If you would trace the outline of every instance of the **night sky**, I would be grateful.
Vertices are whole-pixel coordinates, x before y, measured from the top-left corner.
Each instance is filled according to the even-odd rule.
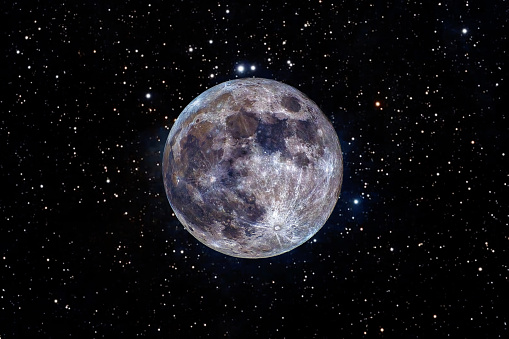
[[[291,3],[272,1],[193,1],[61,2],[20,1],[3,4],[0,122],[0,338],[120,338],[135,337],[174,338],[354,338],[366,337],[407,338],[507,338],[509,334],[509,265],[507,76],[509,5],[506,1],[337,1],[316,0]],[[252,260],[229,257],[207,248],[190,235],[174,216],[164,191],[161,172],[162,153],[169,130],[182,109],[201,92],[219,83],[241,77],[264,77],[294,86],[315,101],[336,128],[343,150],[344,176],[341,196],[328,222],[311,240],[292,251],[274,258]]]

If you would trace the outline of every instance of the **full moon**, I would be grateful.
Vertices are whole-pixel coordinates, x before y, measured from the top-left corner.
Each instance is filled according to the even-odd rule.
[[[182,112],[171,129],[165,145],[162,166],[164,185],[169,202],[178,219],[193,236],[208,247],[230,256],[245,258],[262,258],[274,256],[290,251],[305,242],[321,229],[332,212],[339,196],[342,182],[343,168],[342,153],[338,137],[332,125],[314,102],[295,88],[277,81],[259,78],[246,78],[222,83],[207,90],[194,99]]]

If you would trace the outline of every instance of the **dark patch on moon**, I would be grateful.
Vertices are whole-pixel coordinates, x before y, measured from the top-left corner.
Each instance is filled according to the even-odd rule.
[[[286,124],[286,120],[275,119],[276,121],[269,123],[260,122],[256,134],[256,140],[258,143],[266,153],[271,154],[279,151],[283,154],[286,149],[285,140],[282,136],[285,134]]]
[[[224,187],[231,188],[235,187],[238,183],[238,177],[239,177],[235,170],[232,168],[230,168],[226,170],[226,172],[221,176],[220,181],[220,182]]]
[[[195,169],[198,168],[205,170],[209,167],[211,163],[217,163],[222,158],[224,151],[223,149],[212,150],[213,139],[222,133],[222,129],[207,121],[203,121],[191,127],[186,137],[181,139],[180,144],[181,151],[180,156],[183,165],[181,169],[187,178],[195,177]]]
[[[313,144],[317,142],[317,132],[316,130],[317,126],[309,121],[303,121],[299,120],[294,122],[295,126],[295,134],[298,138],[307,143]]]
[[[228,189],[235,188],[243,177],[247,176],[247,170],[243,169],[239,169],[234,166],[235,158],[231,158],[226,160],[221,160],[214,171],[215,178],[221,183],[221,185]]]
[[[182,170],[186,173],[188,169],[191,164],[195,165],[201,168],[204,164],[204,159],[203,155],[201,151],[200,142],[194,135],[190,134],[180,142],[181,150],[180,158],[183,160],[182,165],[183,163]]]
[[[299,112],[301,108],[301,105],[299,99],[293,96],[288,95],[283,97],[281,102],[282,106],[289,110],[293,112]]]
[[[231,156],[232,160],[236,160],[237,159],[246,157],[250,155],[251,151],[251,148],[249,143],[248,145],[247,143],[237,147],[231,151]]]
[[[236,228],[231,225],[225,225],[224,230],[223,228],[222,233],[226,238],[231,239],[236,239],[240,238],[241,234],[241,231],[237,228]]]
[[[171,194],[175,204],[179,204],[181,213],[186,213],[185,215],[191,216],[190,220],[192,220],[194,226],[206,230],[208,225],[204,219],[208,214],[199,204],[189,203],[191,192],[188,188],[188,185],[180,185],[177,187],[171,187]]]
[[[251,225],[247,224],[248,225],[243,226],[246,237],[250,238],[254,235],[256,234],[255,230]]]
[[[300,152],[295,155],[295,162],[297,165],[298,166],[302,168],[302,167],[306,167],[309,165],[310,161],[304,152]]]
[[[233,138],[238,139],[243,138],[247,138],[251,136],[256,132],[258,125],[258,120],[255,115],[255,114],[243,111],[229,116],[228,116],[226,120],[226,127],[228,132]]]
[[[241,204],[243,209],[238,212],[241,218],[250,222],[256,222],[262,219],[266,211],[264,207],[256,203],[256,198],[253,193],[247,192],[240,190],[236,191],[237,196],[241,199],[242,203]]]

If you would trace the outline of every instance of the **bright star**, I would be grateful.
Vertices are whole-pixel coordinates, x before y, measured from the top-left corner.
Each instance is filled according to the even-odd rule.
[[[145,97],[148,99],[152,98],[151,97],[151,94],[149,93],[147,93]]]
[[[242,73],[242,71],[243,73],[245,69],[243,65],[239,65],[237,68],[238,72]]]
[[[354,204],[358,204],[359,202],[358,198],[357,200],[356,198],[354,201]]]

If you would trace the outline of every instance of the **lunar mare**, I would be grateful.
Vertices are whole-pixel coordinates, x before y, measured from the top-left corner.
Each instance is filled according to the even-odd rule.
[[[178,219],[189,232],[202,243],[213,249],[228,255],[245,258],[259,258],[275,256],[293,249],[311,238],[324,224],[333,210],[339,195],[342,181],[343,165],[340,144],[335,130],[316,104],[295,88],[276,81],[258,78],[246,78],[222,83],[207,90],[193,100],[182,112],[171,129],[165,146],[163,158],[163,180],[169,202]]]

